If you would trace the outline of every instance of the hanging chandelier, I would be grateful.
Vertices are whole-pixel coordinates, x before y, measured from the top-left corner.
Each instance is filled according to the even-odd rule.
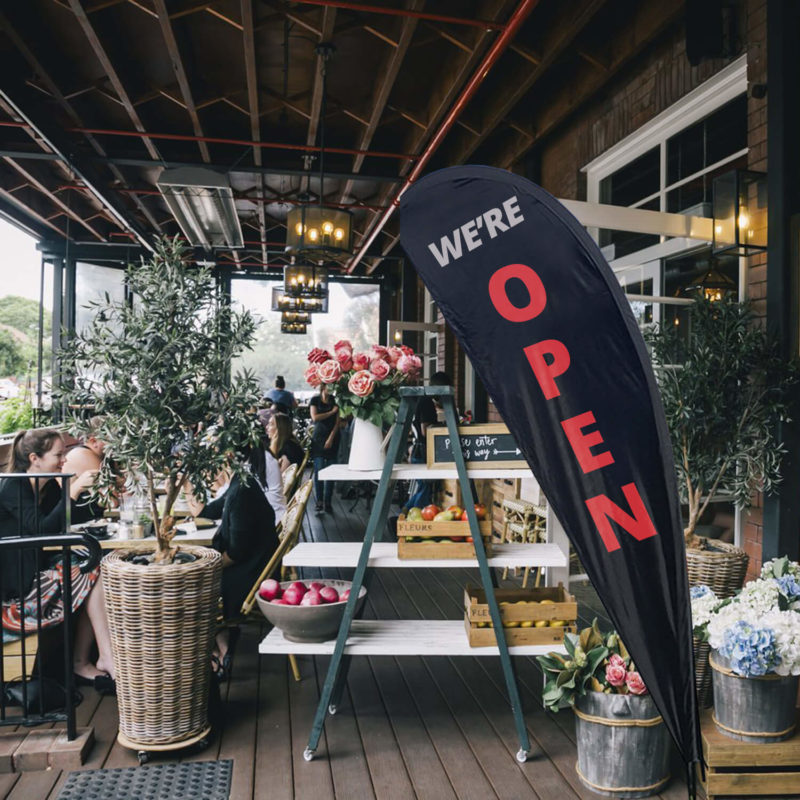
[[[313,297],[293,296],[285,291],[285,286],[274,286],[271,291],[271,310],[275,312],[294,312],[327,313],[329,299],[327,293],[322,297]]]
[[[285,311],[281,313],[281,323],[293,323],[309,325],[312,321],[310,312],[304,311]]]
[[[288,295],[294,297],[323,298],[328,295],[328,269],[323,266],[303,263],[287,265],[284,269],[284,292]]]
[[[307,324],[296,322],[289,322],[285,323],[281,322],[281,333],[290,334],[307,334]]]
[[[296,206],[287,213],[287,227],[286,252],[291,255],[301,255],[320,261],[329,258],[350,254],[352,250],[352,216],[349,211],[324,205],[324,195],[325,171],[324,167],[325,145],[325,123],[327,104],[327,63],[335,51],[335,46],[329,42],[322,42],[314,49],[321,60],[322,91],[319,130],[320,142],[318,203]]]

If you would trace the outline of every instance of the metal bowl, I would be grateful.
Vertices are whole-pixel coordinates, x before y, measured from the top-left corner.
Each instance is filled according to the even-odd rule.
[[[308,643],[318,643],[335,639],[338,634],[347,600],[315,606],[295,606],[275,604],[263,599],[256,593],[257,603],[265,618],[283,633],[285,639],[295,642]],[[340,594],[351,587],[351,582],[342,580],[315,579],[314,582],[335,588]],[[356,605],[356,614],[364,603],[366,588],[362,585]],[[285,581],[280,584],[283,591],[295,581]],[[311,580],[303,582],[308,584]]]

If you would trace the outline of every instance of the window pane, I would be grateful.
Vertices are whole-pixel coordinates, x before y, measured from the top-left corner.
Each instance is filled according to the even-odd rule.
[[[103,299],[106,292],[112,301],[123,302],[125,295],[124,289],[125,271],[120,269],[101,266],[80,262],[76,262],[76,298],[75,327],[77,331],[82,331],[92,320],[94,316],[94,311],[86,306],[91,302]]]
[[[280,312],[271,312],[271,291],[273,286],[281,285],[283,281],[271,281],[231,279],[232,302],[240,304],[252,312],[259,323],[253,350],[247,352],[232,364],[233,372],[244,367],[252,370],[265,391],[273,386],[276,375],[283,375],[288,389],[301,399],[310,398],[314,391],[304,382],[303,375],[307,367],[307,354],[314,347],[331,349],[338,340],[349,339],[358,353],[378,342],[379,316],[379,284],[330,282],[329,313],[313,315],[306,334],[284,334],[280,332]]]
[[[659,243],[660,237],[655,235],[615,230],[601,229],[600,234],[600,247],[604,248],[610,245],[614,246],[613,251],[606,251],[606,256],[609,261]],[[654,198],[639,207],[646,210],[659,210],[659,198]]]
[[[630,206],[658,191],[660,187],[659,172],[659,148],[654,148],[601,181],[600,186],[600,202],[613,205]]]
[[[747,146],[747,127],[746,96],[743,94],[722,107],[709,116],[689,127],[667,140],[667,184],[671,184],[700,171]]]
[[[667,212],[684,213],[691,210],[694,215],[710,217],[713,215],[712,205],[713,199],[713,181],[716,176],[737,169],[747,169],[747,158],[746,154],[713,170],[707,171],[667,193]]]

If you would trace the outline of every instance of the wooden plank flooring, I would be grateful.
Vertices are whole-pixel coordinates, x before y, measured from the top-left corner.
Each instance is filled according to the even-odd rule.
[[[231,800],[312,798],[316,800],[393,799],[454,800],[597,798],[581,786],[574,771],[576,757],[572,714],[563,711],[556,715],[543,712],[540,703],[542,675],[531,658],[514,658],[532,753],[525,765],[516,763],[517,737],[499,659],[460,657],[353,657],[338,714],[328,717],[315,759],[308,764],[302,757],[328,664],[328,657],[298,657],[303,680],[295,683],[285,656],[259,656],[256,645],[267,631],[263,625],[245,626],[236,657],[233,679],[223,689],[223,726],[209,748],[201,754],[181,754],[171,759],[156,758],[152,761],[234,759]],[[463,584],[478,581],[477,569],[376,569],[368,573],[366,618],[402,618],[459,619],[462,615]],[[100,698],[88,689],[79,711],[79,724],[93,724],[97,741],[85,768],[136,766],[136,754],[116,744],[117,712],[114,698]],[[351,514],[351,503],[335,497],[335,513],[319,517],[310,509],[303,534],[306,541],[359,541],[362,537],[368,509],[363,499]],[[0,800],[56,800],[67,774],[53,771],[0,777]],[[604,613],[589,587],[580,593],[582,624]],[[674,779],[659,797],[674,800],[687,796],[677,764]],[[306,569],[301,577],[352,578],[352,570]]]

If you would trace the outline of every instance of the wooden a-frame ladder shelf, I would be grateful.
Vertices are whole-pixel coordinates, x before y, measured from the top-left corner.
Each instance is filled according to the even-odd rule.
[[[440,655],[499,656],[519,740],[518,761],[525,762],[530,745],[510,655],[530,656],[542,654],[555,649],[553,645],[508,646],[494,590],[496,581],[490,567],[539,566],[564,570],[568,565],[566,552],[555,543],[497,545],[491,558],[487,558],[474,508],[470,479],[506,476],[531,477],[529,470],[493,469],[467,470],[460,447],[454,447],[455,477],[459,479],[477,559],[451,560],[398,560],[396,542],[375,542],[384,535],[394,479],[429,476],[423,465],[397,464],[398,458],[406,441],[418,402],[424,396],[440,397],[449,433],[454,441],[459,438],[452,387],[402,387],[397,420],[388,447],[384,467],[381,471],[355,472],[342,465],[329,466],[319,474],[322,480],[370,480],[380,478],[363,543],[300,543],[285,556],[283,564],[296,567],[356,567],[350,595],[336,641],[318,643],[299,643],[286,640],[279,629],[273,629],[259,645],[261,654],[306,654],[331,655],[330,663],[304,756],[307,762],[315,755],[327,713],[335,714],[344,688],[350,657],[357,655]],[[355,604],[368,567],[473,567],[477,564],[497,639],[495,647],[469,647],[462,620],[354,620]],[[438,470],[435,477],[451,477]]]

